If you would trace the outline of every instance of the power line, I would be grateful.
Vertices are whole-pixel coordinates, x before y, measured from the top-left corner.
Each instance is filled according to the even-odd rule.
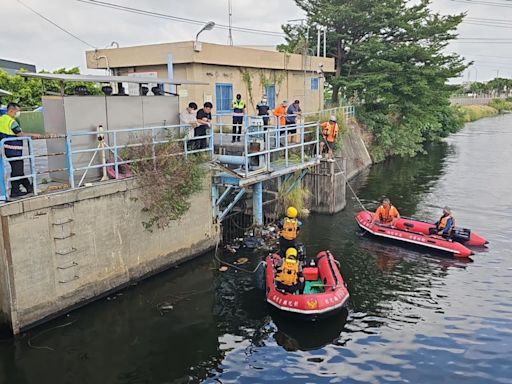
[[[96,47],[93,45],[84,40],[62,27],[57,24],[43,15],[20,0],[17,0],[17,2],[38,16],[42,18],[49,23],[53,25],[62,31],[88,46],[95,49]]]
[[[197,25],[203,25],[207,22],[199,20],[180,17],[162,13],[150,11],[147,11],[143,9],[124,6],[117,4],[104,1],[94,0],[76,0],[76,1],[87,4],[97,6],[118,10],[131,13],[180,22]],[[239,32],[266,35],[279,37],[283,37],[286,35],[281,32],[264,30],[242,27],[231,26],[231,29]],[[230,27],[229,25],[219,24],[216,23],[216,28],[227,30],[229,31]]]
[[[497,7],[508,8],[512,8],[512,3],[507,4],[503,3],[494,2],[479,0],[452,0],[450,1],[455,2],[473,5],[485,5]]]

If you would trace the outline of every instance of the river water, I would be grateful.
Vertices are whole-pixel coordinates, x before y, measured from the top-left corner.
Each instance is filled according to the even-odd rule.
[[[359,207],[355,198],[348,201],[346,210],[335,216],[313,215],[306,219],[301,237],[310,253],[329,248],[339,261],[351,295],[348,310],[327,321],[305,324],[289,321],[268,310],[254,276],[231,270],[222,274],[214,269],[211,253],[147,280],[27,332],[14,339],[6,336],[0,342],[0,383],[9,383],[315,383],[512,383],[512,256],[509,248],[512,236],[512,114],[469,123],[464,130],[441,143],[428,147],[426,154],[413,159],[393,159],[377,165],[353,182],[364,204],[372,208],[383,195],[389,196],[404,216],[436,219],[443,205],[451,206],[459,224],[470,227],[491,241],[488,249],[478,251],[469,262],[434,255],[381,242],[360,234],[353,217]],[[229,260],[248,255],[253,266],[257,264],[259,254],[222,255]]]

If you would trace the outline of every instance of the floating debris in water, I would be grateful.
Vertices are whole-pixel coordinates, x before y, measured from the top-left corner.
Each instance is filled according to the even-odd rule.
[[[224,272],[228,270],[228,267],[224,265],[222,266],[218,269],[220,272]]]
[[[244,264],[248,262],[248,258],[244,257],[237,259],[234,263],[234,264],[239,265],[240,265]]]

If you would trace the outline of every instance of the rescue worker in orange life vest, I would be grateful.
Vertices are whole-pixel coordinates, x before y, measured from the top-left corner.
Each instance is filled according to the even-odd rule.
[[[400,215],[397,209],[393,206],[388,198],[384,198],[381,205],[378,207],[373,216],[371,223],[372,224],[377,221],[384,225],[389,226],[393,226],[396,219],[400,218]]]
[[[284,259],[280,259],[277,266],[277,273],[275,279],[277,289],[283,291],[290,293],[294,293],[298,291],[301,295],[303,293],[305,282],[302,272],[302,267],[298,257],[298,253],[296,248],[287,248]]]
[[[280,250],[279,255],[284,258],[285,253],[288,248],[296,248],[296,239],[300,230],[302,224],[297,218],[298,212],[296,208],[291,206],[286,209],[286,216],[278,222],[278,227],[280,230],[279,244]]]
[[[451,213],[451,209],[446,206],[443,209],[443,213],[439,221],[435,223],[436,227],[429,228],[429,234],[435,234],[440,235],[447,238],[451,236],[452,231],[455,226],[455,220]]]

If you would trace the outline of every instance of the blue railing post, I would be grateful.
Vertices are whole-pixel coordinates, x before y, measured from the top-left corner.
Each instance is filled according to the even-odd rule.
[[[213,125],[212,125],[210,130],[209,139],[210,158],[211,159],[213,159],[214,151],[214,132]]]
[[[119,172],[118,155],[117,136],[117,131],[114,131],[113,139],[113,143],[114,149],[113,148],[114,156],[114,161],[115,177],[116,181],[119,177]],[[153,147],[154,149],[154,144]]]
[[[69,184],[71,189],[75,188],[74,175],[73,163],[72,154],[72,136],[73,135],[70,134],[66,135],[66,152],[67,168],[68,178]]]
[[[245,165],[245,176],[248,177],[249,167],[249,161],[248,142],[248,136],[246,135],[244,135],[244,147]]]
[[[253,224],[257,226],[263,226],[263,194],[262,181],[257,183],[252,186],[253,192]]]
[[[0,199],[3,200],[7,200],[7,196],[6,177],[6,171],[4,157],[4,140],[2,140],[1,143],[0,148],[1,152],[0,157],[0,169],[1,173],[0,184]]]
[[[29,154],[29,158],[31,174],[32,179],[33,193],[35,195],[37,195],[37,178],[35,162],[35,155],[34,155],[32,139],[31,137],[27,137],[27,143]]]

